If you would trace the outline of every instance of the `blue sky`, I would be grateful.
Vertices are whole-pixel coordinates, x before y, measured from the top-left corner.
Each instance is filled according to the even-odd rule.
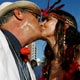
[[[65,5],[62,9],[69,12],[70,13],[75,17],[78,25],[78,29],[80,32],[80,0],[62,0],[57,6],[61,4],[65,4]],[[36,43],[38,47],[38,55],[41,60],[43,58],[45,43],[46,45],[45,41],[39,40],[40,41],[36,41]],[[28,0],[34,2],[42,8],[44,8],[42,9],[46,8],[48,0]],[[7,1],[12,1],[13,2],[18,0],[0,0],[0,3]],[[50,4],[52,4],[56,1],[58,0],[50,0]]]

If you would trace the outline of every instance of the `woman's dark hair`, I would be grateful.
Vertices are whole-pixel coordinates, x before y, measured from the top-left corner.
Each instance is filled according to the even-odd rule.
[[[80,44],[80,37],[79,33],[75,28],[71,27],[69,27],[66,31],[66,40],[65,38],[66,44],[67,44],[71,46],[75,45]]]
[[[54,54],[51,47],[49,43],[47,43],[44,51],[44,54],[47,60],[51,60],[50,61],[54,59]]]

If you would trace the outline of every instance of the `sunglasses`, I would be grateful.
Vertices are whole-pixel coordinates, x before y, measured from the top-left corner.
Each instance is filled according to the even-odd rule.
[[[19,9],[24,12],[28,12],[32,14],[33,16],[39,20],[40,20],[40,15],[30,10],[23,8],[25,9]]]
[[[39,22],[40,20],[40,15],[30,10],[27,10],[27,12],[31,13],[34,17],[38,19]]]
[[[33,12],[29,12],[33,14],[32,15],[36,17],[38,20],[39,22],[40,20],[40,15],[37,14]]]

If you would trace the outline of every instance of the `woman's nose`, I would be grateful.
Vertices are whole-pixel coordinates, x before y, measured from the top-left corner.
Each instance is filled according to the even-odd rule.
[[[40,24],[42,32],[45,28],[45,25],[42,21]]]
[[[40,25],[43,26],[44,26],[46,22],[44,21],[45,22],[40,22]]]

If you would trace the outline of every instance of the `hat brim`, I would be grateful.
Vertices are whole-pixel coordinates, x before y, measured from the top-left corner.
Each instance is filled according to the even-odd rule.
[[[35,3],[28,1],[17,1],[7,6],[2,9],[0,9],[0,17],[4,15],[11,10],[12,10],[16,8],[25,8],[32,11],[37,14],[40,15],[41,13],[41,9],[39,8],[40,7],[35,4]],[[1,7],[1,6],[0,5],[0,7]]]

